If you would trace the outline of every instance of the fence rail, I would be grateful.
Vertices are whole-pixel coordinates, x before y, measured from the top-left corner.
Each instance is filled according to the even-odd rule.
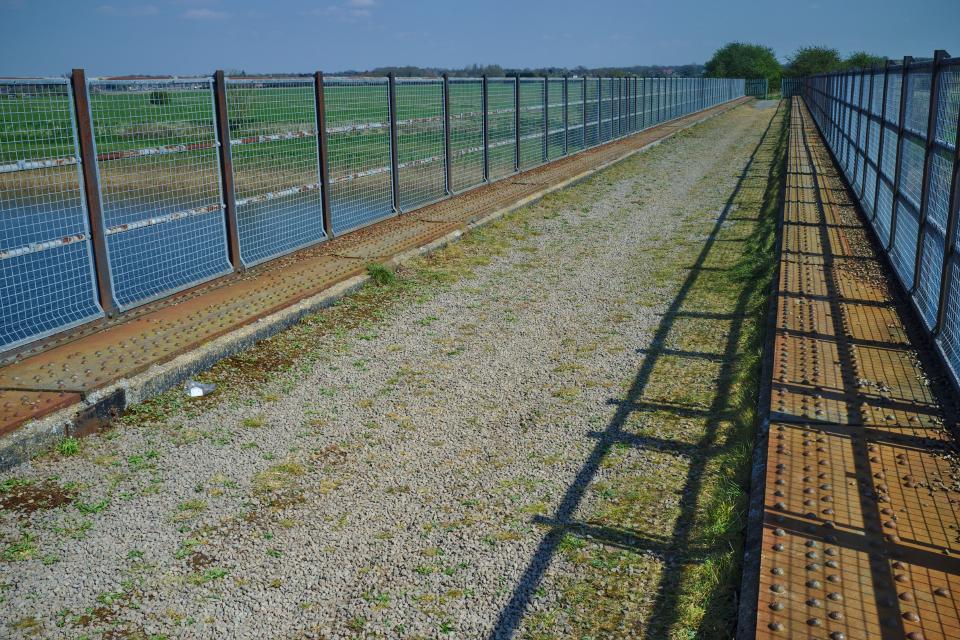
[[[300,76],[232,78],[219,71],[209,78],[89,78],[76,69],[71,79],[0,79],[0,353],[87,322],[129,309],[496,180],[744,95],[744,80],[656,78],[461,78],[325,77],[322,73]]]
[[[916,61],[908,56],[898,63],[888,62],[885,66],[816,76],[803,80],[802,93],[818,125],[866,215],[898,278],[953,376],[954,382],[960,386],[960,234],[958,228],[960,209],[960,58],[950,58],[945,51],[936,51],[933,60]]]

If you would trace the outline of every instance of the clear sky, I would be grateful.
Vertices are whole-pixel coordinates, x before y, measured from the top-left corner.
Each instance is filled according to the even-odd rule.
[[[884,56],[931,56],[934,48],[943,48],[960,57],[960,0],[594,0],[535,2],[524,0],[273,0],[0,0],[0,75],[59,75],[74,67],[85,67],[91,75],[204,73],[219,68],[263,72],[332,71],[390,65],[459,67],[470,63],[499,64],[506,67],[579,66],[587,67],[703,62],[721,45],[735,39],[771,46],[782,60],[799,46],[817,43],[838,48],[844,54],[861,49]]]

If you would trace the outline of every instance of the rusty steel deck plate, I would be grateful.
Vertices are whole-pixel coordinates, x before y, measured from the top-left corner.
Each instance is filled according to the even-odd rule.
[[[960,478],[954,442],[945,427],[957,424],[954,400],[928,378],[929,358],[911,342],[906,313],[885,285],[882,265],[853,233],[860,233],[832,164],[803,105],[793,102],[774,344],[770,437],[768,441],[757,628],[757,638],[884,639],[960,638]]]
[[[205,284],[111,320],[102,320],[60,335],[13,357],[0,370],[0,433],[7,433],[24,422],[78,402],[84,394],[169,360],[212,339],[293,304],[363,271],[368,263],[381,261],[428,243],[489,214],[522,200],[545,188],[620,158],[625,154],[671,134],[705,116],[732,108],[745,100],[738,100],[655,127],[630,136],[444,200],[409,214],[392,217],[384,221],[250,269],[244,273]]]

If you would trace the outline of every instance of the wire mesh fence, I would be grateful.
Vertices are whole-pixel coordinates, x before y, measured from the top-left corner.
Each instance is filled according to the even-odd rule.
[[[521,78],[519,87],[520,121],[519,129],[520,151],[520,168],[524,170],[535,167],[545,162],[545,101],[546,86],[544,78]]]
[[[517,170],[516,161],[517,128],[515,119],[516,81],[512,78],[489,78],[488,83],[488,100],[489,178],[493,180],[512,174]]]
[[[296,79],[284,78],[226,79],[226,89],[231,153],[241,257],[245,265],[252,265],[315,243],[325,238],[320,187],[318,141],[314,77]]]
[[[453,191],[461,191],[482,183],[484,179],[483,90],[483,79],[466,79],[454,78],[449,81],[450,102],[451,178],[451,187]]]
[[[329,192],[333,233],[338,235],[370,224],[393,214],[390,135],[389,90],[387,78],[325,78],[324,83],[324,98],[329,166]]]
[[[212,80],[208,78],[156,80],[90,80],[89,97],[100,184],[100,193],[114,299],[120,308],[132,307],[189,287],[232,270],[228,259],[213,108]]]
[[[404,78],[396,81],[396,99],[397,139],[399,163],[400,211],[407,211],[442,198],[445,193],[444,156],[443,88],[441,80]]]
[[[664,120],[670,106],[676,116],[742,96],[742,81],[698,79],[672,82],[674,103],[667,103],[667,80],[632,78],[411,78],[302,76],[163,78],[87,78],[80,72],[67,79],[0,80],[0,352],[116,311],[121,312],[243,268],[255,265],[448,196],[634,132]]]
[[[901,64],[888,63],[882,68],[862,69],[813,77],[802,81],[802,94],[887,256],[897,277],[909,295],[924,327],[929,331],[959,385],[960,379],[960,239],[957,231],[960,214],[960,160],[958,156],[958,127],[960,115],[960,58],[949,58],[945,52],[937,52],[932,60],[916,61],[906,57]]]
[[[101,314],[94,286],[90,231],[84,205],[71,88],[67,81],[55,79],[25,82],[0,80],[0,347],[12,346],[91,319]]]

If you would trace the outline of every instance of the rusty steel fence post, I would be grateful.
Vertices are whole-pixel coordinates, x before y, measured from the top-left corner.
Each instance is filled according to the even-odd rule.
[[[901,168],[903,148],[903,139],[905,124],[905,111],[908,83],[908,69],[913,60],[912,56],[905,56],[902,61],[901,78],[901,86],[898,123],[898,135],[895,166],[895,175],[893,187],[893,201],[890,225],[890,234],[885,250],[889,253],[892,248],[896,232],[899,204],[898,206],[901,177]]]
[[[329,172],[328,138],[326,128],[325,105],[325,91],[324,77],[322,71],[317,71],[314,75],[316,122],[318,141],[318,156],[321,191],[321,201],[323,220],[323,228],[328,238],[333,238],[334,234],[332,226],[332,215],[329,190],[330,185]]]
[[[878,148],[876,174],[876,181],[872,206],[871,222],[874,223],[877,217],[877,207],[879,203],[879,195],[881,180],[882,169],[883,147],[885,141],[887,106],[887,100],[886,98],[889,86],[889,75],[891,62],[889,59],[884,62],[884,75],[882,92],[880,122],[880,129],[878,141]]]
[[[926,135],[924,149],[924,164],[921,182],[921,193],[920,208],[918,216],[918,230],[915,254],[914,275],[910,290],[911,294],[915,292],[920,283],[921,267],[923,258],[924,238],[924,230],[926,226],[929,214],[929,198],[928,191],[930,179],[932,156],[934,151],[940,78],[943,66],[943,61],[950,56],[945,50],[936,50],[931,65],[930,88]]]
[[[84,197],[86,201],[93,259],[95,271],[96,289],[100,305],[106,316],[111,317],[119,312],[112,292],[110,266],[107,247],[95,147],[93,137],[93,129],[86,78],[84,69],[72,69],[71,80],[82,176]]]
[[[391,183],[394,213],[401,213],[400,199],[399,178],[398,136],[397,129],[396,104],[396,80],[394,72],[388,72],[388,102],[391,164]]]
[[[948,218],[946,226],[944,255],[938,300],[938,309],[936,322],[933,331],[935,338],[942,332],[946,318],[948,299],[952,284],[953,270],[951,266],[953,261],[960,259],[960,255],[957,251],[957,246],[960,241],[957,236],[960,232],[960,109],[958,109],[954,147],[953,167],[949,200]]]
[[[514,78],[515,82],[514,101],[514,118],[515,140],[515,152],[514,156],[515,172],[519,172],[521,165],[521,114],[520,77],[517,73]]]
[[[229,258],[236,273],[244,270],[240,252],[239,228],[237,219],[229,123],[226,96],[225,75],[222,70],[217,70],[214,74],[214,97],[216,130],[222,189]]]
[[[481,98],[482,104],[482,129],[483,151],[483,179],[485,183],[489,183],[490,179],[489,172],[489,137],[488,76],[484,73],[482,76],[482,94]]]
[[[453,191],[452,186],[453,182],[452,175],[451,140],[450,94],[449,85],[449,77],[448,73],[443,73],[443,113],[444,135],[444,160],[445,182],[445,191],[446,195],[451,195]]]

